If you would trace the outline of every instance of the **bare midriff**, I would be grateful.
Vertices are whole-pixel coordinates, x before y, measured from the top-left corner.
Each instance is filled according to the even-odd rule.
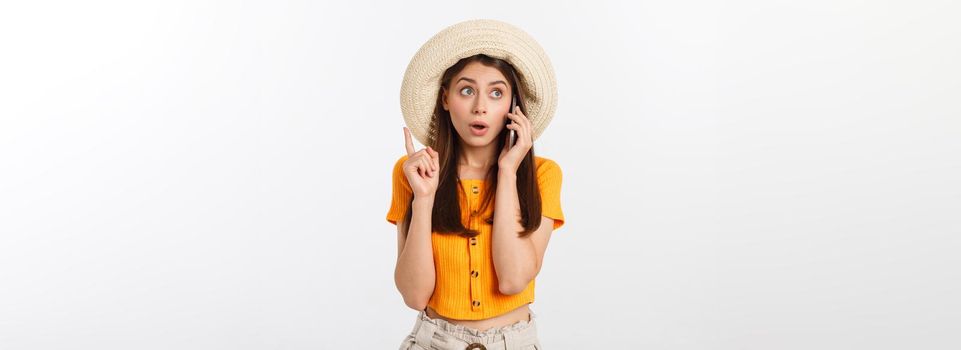
[[[431,318],[438,319],[442,319],[450,323],[476,329],[480,331],[485,331],[489,329],[510,325],[519,321],[530,321],[530,312],[529,303],[524,305],[506,313],[491,318],[479,320],[465,320],[449,319],[438,314],[428,305],[426,309],[426,315]]]

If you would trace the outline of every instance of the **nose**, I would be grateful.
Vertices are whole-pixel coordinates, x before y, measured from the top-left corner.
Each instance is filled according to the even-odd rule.
[[[486,102],[484,98],[477,98],[474,106],[473,113],[476,114],[486,114],[487,109],[486,106]]]

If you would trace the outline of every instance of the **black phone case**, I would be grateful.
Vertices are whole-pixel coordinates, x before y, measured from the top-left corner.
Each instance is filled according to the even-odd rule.
[[[511,147],[516,144],[517,138],[516,131],[514,130],[509,130],[509,146],[507,147]],[[512,95],[512,101],[509,113],[513,113],[517,104],[516,103],[516,95]],[[508,120],[508,124],[513,124],[513,120],[509,119]]]

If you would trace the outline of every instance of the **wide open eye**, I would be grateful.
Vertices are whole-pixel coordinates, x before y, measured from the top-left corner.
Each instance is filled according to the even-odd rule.
[[[494,90],[491,92],[491,96],[496,98],[500,98],[503,94],[500,90]]]
[[[473,89],[470,87],[465,87],[460,90],[460,91],[462,95],[469,95],[473,93]]]

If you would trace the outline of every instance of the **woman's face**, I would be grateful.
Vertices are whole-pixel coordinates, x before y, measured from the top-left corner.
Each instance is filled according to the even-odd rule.
[[[444,92],[443,103],[443,109],[449,111],[452,123],[456,131],[467,145],[474,146],[484,146],[490,144],[505,127],[511,102],[512,92],[505,76],[495,68],[486,66],[478,62],[471,62],[460,73],[453,77],[448,90]],[[487,125],[483,128],[476,128],[473,124]]]

